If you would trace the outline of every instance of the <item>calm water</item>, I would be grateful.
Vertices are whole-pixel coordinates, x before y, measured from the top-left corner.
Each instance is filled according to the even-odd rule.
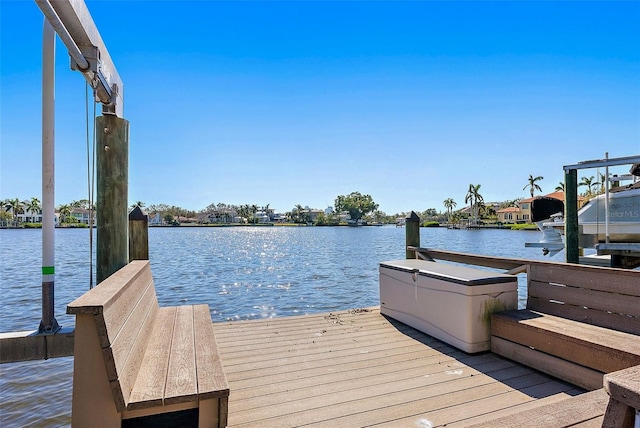
[[[405,228],[386,227],[338,227],[151,228],[149,232],[150,259],[160,305],[176,305],[192,303],[209,303],[213,321],[278,317],[378,305],[378,265],[380,261],[404,258]],[[18,426],[69,426],[71,410],[72,357],[39,362],[0,365],[0,423],[3,427]],[[34,330],[38,327],[40,316],[41,230],[0,230],[0,331]],[[421,246],[426,247],[498,256],[543,259],[539,249],[524,249],[524,242],[539,240],[538,232],[525,231],[485,230],[449,230],[442,228],[421,228]],[[65,314],[66,304],[85,292],[89,286],[89,230],[57,229],[56,234],[56,318],[63,327],[73,327],[74,319]],[[522,300],[526,295],[522,279],[519,293]]]

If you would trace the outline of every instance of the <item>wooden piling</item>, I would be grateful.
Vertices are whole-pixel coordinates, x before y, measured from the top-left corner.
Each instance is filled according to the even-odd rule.
[[[138,205],[129,214],[129,261],[136,260],[149,260],[148,237],[148,217]]]
[[[128,158],[129,123],[127,120],[111,115],[97,117],[96,124],[97,154],[97,196],[96,200],[97,212],[96,226],[97,232],[96,279],[98,284],[128,263],[129,259],[128,232]]]
[[[566,262],[579,264],[579,239],[578,216],[577,169],[569,169],[565,171],[565,244]]]
[[[420,218],[413,210],[405,219],[406,246],[420,247]],[[415,251],[406,249],[406,259],[416,259]]]

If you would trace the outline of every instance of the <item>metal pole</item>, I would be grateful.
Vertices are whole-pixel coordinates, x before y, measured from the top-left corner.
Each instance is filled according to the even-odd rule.
[[[55,66],[55,31],[46,18],[43,25],[43,47],[42,123],[42,229],[43,233],[42,246],[42,317],[39,328],[39,334],[49,334],[54,333],[61,328],[54,317],[55,245],[55,224],[54,153],[55,139],[54,130],[55,96],[54,70]]]
[[[70,35],[61,19],[53,8],[49,0],[36,0],[36,2],[40,7],[47,20],[49,21],[51,26],[54,26],[56,31],[67,48],[70,56],[71,56],[78,66],[80,70],[86,70],[89,68],[89,64],[80,50],[76,43]]]

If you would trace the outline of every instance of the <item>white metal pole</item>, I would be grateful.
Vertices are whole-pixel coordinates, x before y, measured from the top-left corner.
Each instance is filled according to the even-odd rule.
[[[42,114],[42,229],[43,234],[42,245],[42,318],[39,329],[39,333],[44,334],[54,333],[60,328],[54,316],[54,286],[55,272],[54,268],[55,256],[55,231],[54,156],[54,145],[55,141],[54,132],[55,94],[54,72],[55,64],[55,30],[45,17],[43,27],[43,59]]]
[[[605,165],[605,242],[608,244],[610,241],[609,223],[610,219],[609,214],[609,179],[608,152],[605,152],[605,159],[607,162]]]
[[[40,7],[43,13],[50,23],[50,25],[55,26],[55,30],[69,51],[69,54],[73,59],[81,70],[86,70],[89,68],[89,64],[83,55],[76,43],[70,35],[65,26],[51,4],[49,0],[36,0],[36,2]]]

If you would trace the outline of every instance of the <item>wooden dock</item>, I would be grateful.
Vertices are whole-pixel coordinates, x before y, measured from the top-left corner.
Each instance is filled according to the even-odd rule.
[[[490,353],[470,355],[396,321],[382,316],[378,307],[325,314],[262,320],[214,323],[217,343],[230,388],[228,423],[230,427],[285,427],[304,426],[349,427],[372,426],[409,427],[465,426],[490,420],[566,399],[584,393],[581,389]]]

